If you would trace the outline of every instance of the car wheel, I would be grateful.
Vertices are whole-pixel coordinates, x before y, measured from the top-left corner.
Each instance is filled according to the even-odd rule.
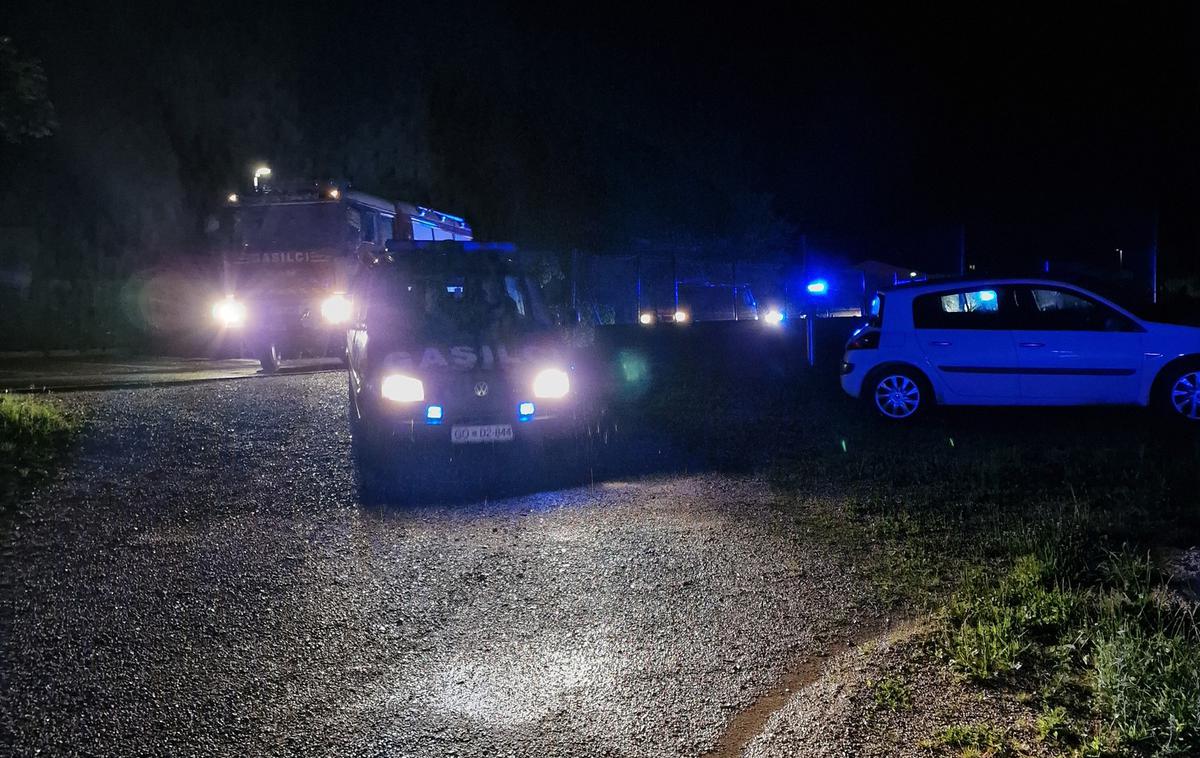
[[[879,417],[892,422],[910,422],[924,415],[933,402],[932,388],[920,373],[908,368],[899,367],[874,373],[865,385],[867,391],[865,397]]]
[[[388,475],[387,460],[387,438],[369,418],[360,416],[352,384],[348,379],[348,402],[347,406],[348,424],[351,436],[351,454],[357,481],[360,501],[365,505],[381,504],[387,501],[392,494],[392,482]]]
[[[1193,424],[1200,424],[1200,365],[1190,364],[1169,371],[1161,385],[1159,405],[1173,418]]]
[[[281,357],[277,344],[272,341],[267,343],[260,348],[259,357],[261,366],[264,373],[274,373],[279,369]]]

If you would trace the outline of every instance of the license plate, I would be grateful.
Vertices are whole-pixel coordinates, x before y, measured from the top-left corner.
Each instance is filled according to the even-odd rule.
[[[455,444],[467,444],[512,441],[513,437],[512,425],[507,424],[497,425],[456,425],[451,428],[451,441]]]

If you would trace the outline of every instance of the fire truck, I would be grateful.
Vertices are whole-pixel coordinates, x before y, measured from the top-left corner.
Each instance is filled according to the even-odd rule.
[[[408,203],[396,203],[333,183],[313,182],[287,187],[269,185],[263,180],[270,170],[258,169],[253,193],[228,195],[221,212],[210,225],[220,261],[221,281],[210,310],[222,342],[235,341],[243,352],[259,359],[264,373],[276,372],[284,360],[302,357],[333,357],[346,361],[346,333],[353,310],[347,291],[353,271],[362,257],[383,250],[388,240],[472,240],[472,230],[465,220],[459,216]]]

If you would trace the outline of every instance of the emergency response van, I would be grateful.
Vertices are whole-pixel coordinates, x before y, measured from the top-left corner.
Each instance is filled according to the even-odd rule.
[[[349,335],[349,413],[354,451],[365,476],[374,482],[395,481],[410,473],[415,461],[451,457],[470,450],[522,447],[527,450],[576,441],[587,431],[599,408],[596,375],[553,324],[535,283],[516,260],[511,246],[477,243],[456,244],[411,242],[389,244],[383,254],[365,257],[351,289],[352,314]]]

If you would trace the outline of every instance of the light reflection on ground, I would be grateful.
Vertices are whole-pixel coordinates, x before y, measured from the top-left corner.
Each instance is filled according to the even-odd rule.
[[[537,721],[556,712],[564,706],[570,692],[583,687],[608,689],[615,686],[619,662],[612,654],[612,647],[597,631],[533,641],[505,640],[501,648],[481,658],[470,655],[458,656],[432,672],[428,680],[415,686],[432,708],[495,726],[513,726]]]

